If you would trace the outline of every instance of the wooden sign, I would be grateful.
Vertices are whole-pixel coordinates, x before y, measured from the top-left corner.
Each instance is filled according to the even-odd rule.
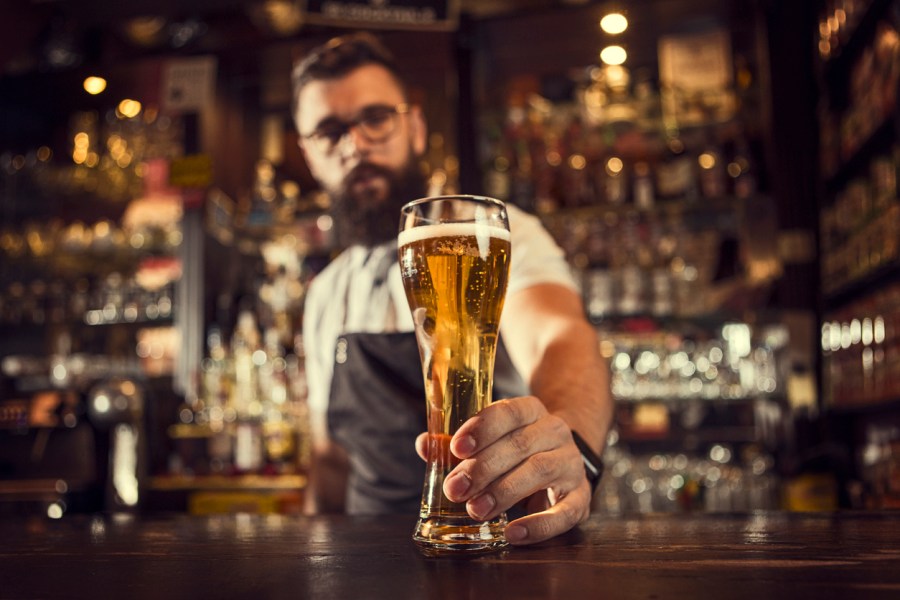
[[[306,20],[311,23],[336,26],[393,29],[413,29],[452,30],[457,27],[459,11],[458,0],[305,0]]]

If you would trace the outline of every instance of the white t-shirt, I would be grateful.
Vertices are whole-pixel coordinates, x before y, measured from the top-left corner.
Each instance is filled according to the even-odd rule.
[[[413,324],[401,279],[395,241],[373,249],[360,246],[350,247],[329,264],[312,282],[306,296],[303,320],[303,336],[308,384],[308,400],[313,441],[327,439],[327,412],[337,340],[343,333],[380,333],[413,331]],[[556,283],[575,290],[576,286],[563,252],[537,218],[507,203],[511,240],[510,276],[507,295],[537,284]]]

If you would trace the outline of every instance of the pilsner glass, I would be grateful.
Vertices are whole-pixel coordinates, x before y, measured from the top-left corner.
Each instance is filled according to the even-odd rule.
[[[509,276],[510,238],[505,204],[491,198],[471,196],[443,196],[414,200],[402,208],[398,246],[402,279],[412,314],[423,371],[428,429],[428,456],[419,519],[412,539],[427,551],[489,550],[507,545],[503,533],[507,521],[505,513],[484,522],[470,518],[463,503],[450,502],[442,490],[444,479],[459,461],[449,451],[449,441],[460,426],[490,403],[499,325]]]

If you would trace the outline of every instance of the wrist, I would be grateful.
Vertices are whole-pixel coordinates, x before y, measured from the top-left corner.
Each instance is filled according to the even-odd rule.
[[[592,494],[596,489],[602,477],[604,469],[604,465],[600,456],[594,452],[584,439],[575,431],[571,430],[572,437],[581,454],[585,470],[585,474],[591,488]]]

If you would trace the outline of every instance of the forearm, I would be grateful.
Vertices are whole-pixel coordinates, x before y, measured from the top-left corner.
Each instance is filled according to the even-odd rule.
[[[509,296],[504,312],[504,323],[501,327],[511,358],[533,393],[541,400],[549,412],[561,418],[576,431],[599,453],[605,445],[606,435],[613,421],[613,403],[611,398],[608,366],[601,356],[597,334],[593,326],[585,319],[581,299],[571,289],[556,285],[537,285]]]
[[[613,420],[613,404],[610,392],[608,364],[600,354],[596,333],[589,323],[575,320],[548,343],[534,369],[529,382],[533,394],[540,398],[550,413],[562,418],[572,430],[577,431],[597,453],[602,452]]]

